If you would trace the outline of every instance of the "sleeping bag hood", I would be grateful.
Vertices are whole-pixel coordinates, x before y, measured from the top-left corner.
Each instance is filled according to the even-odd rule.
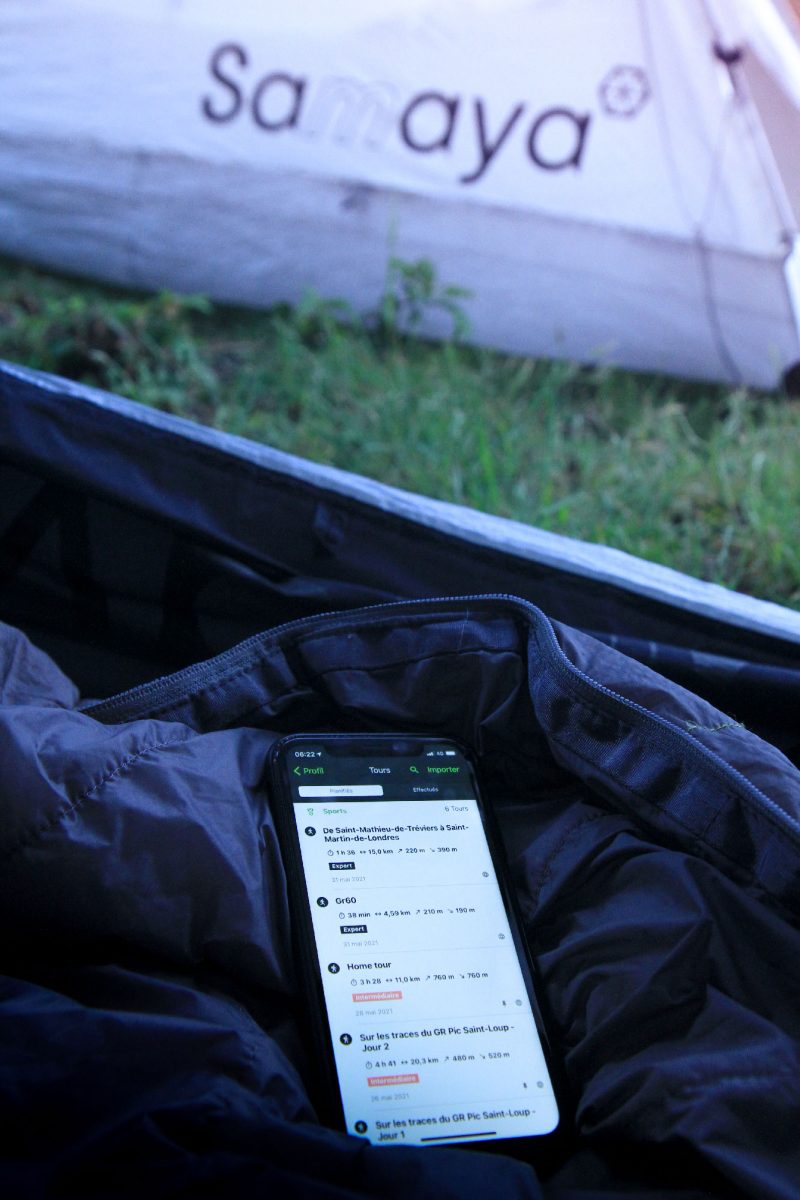
[[[69,681],[16,631],[4,630],[1,781],[3,798],[4,1092],[3,1136],[19,1194],[243,1194],[268,1185],[282,1196],[618,1195],[623,1180],[633,1195],[795,1196],[800,1170],[796,1132],[800,1118],[797,999],[800,994],[800,777],[783,756],[701,701],[614,651],[550,621],[523,601],[492,598],[407,604],[300,622],[257,638],[210,662],[99,704],[80,705]],[[273,741],[288,730],[410,730],[455,737],[473,749],[502,828],[541,981],[557,1059],[563,1062],[574,1104],[574,1135],[548,1181],[525,1164],[465,1151],[374,1148],[317,1126],[304,1086],[304,1032],[298,1027],[283,868],[275,839],[264,766]]]

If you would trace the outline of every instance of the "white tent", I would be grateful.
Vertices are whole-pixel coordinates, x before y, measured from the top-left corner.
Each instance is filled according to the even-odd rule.
[[[243,0],[4,0],[0,8],[0,252],[145,288],[167,287],[257,305],[298,298],[309,287],[371,310],[382,291],[388,257],[432,259],[441,280],[472,289],[468,309],[475,341],[508,349],[769,386],[800,359],[797,311],[800,269],[800,25],[789,0],[387,0],[296,1],[290,6],[262,6]]]

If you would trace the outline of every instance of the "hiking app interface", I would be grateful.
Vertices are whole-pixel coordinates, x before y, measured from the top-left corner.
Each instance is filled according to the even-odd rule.
[[[417,755],[335,756],[312,744],[288,750],[295,816],[347,1130],[378,1144],[429,1144],[538,1135],[552,1131],[559,1121],[556,1103],[468,769],[462,755],[445,744],[425,747]]]

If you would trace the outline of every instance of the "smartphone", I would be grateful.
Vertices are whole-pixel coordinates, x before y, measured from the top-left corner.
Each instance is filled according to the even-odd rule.
[[[453,742],[411,735],[291,735],[275,745],[271,758],[275,820],[286,866],[296,953],[327,1114],[332,1123],[377,1145],[440,1145],[548,1138],[560,1124],[543,1027],[533,988],[533,972],[490,815],[479,794],[474,767],[465,751]]]

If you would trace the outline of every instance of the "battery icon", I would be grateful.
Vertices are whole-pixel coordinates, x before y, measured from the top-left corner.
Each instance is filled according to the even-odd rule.
[[[456,752],[452,750],[446,750],[445,753],[448,756],[455,756]]]

